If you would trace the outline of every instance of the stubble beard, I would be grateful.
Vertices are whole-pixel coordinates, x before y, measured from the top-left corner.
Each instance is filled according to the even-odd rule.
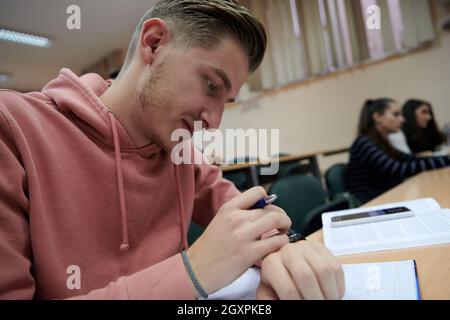
[[[140,123],[140,128],[151,141],[163,149],[169,152],[173,148],[174,144],[170,139],[170,135],[166,137],[166,133],[160,134],[158,128],[159,123],[170,120],[166,117],[164,117],[165,112],[170,106],[170,93],[166,86],[164,86],[165,73],[165,64],[163,63],[155,67],[154,73],[147,76],[142,85],[139,86],[137,90],[137,105],[133,115],[135,122]]]

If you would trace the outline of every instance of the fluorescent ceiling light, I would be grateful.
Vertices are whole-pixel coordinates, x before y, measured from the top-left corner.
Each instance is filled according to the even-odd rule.
[[[51,40],[45,37],[34,35],[19,32],[5,29],[0,27],[0,40],[8,41],[22,44],[40,47],[44,47],[46,48],[51,46]]]
[[[2,73],[0,73],[0,82],[5,82],[10,80],[11,78],[12,77],[8,74]]]

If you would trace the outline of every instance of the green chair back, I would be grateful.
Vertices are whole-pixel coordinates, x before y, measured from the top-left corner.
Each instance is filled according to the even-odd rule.
[[[326,171],[325,176],[325,181],[327,188],[328,194],[330,199],[335,200],[342,199],[346,199],[349,204],[349,208],[358,208],[361,204],[353,195],[348,192],[346,180],[347,170],[348,164],[339,163],[332,166]]]
[[[300,232],[303,227],[303,221],[308,213],[314,209],[327,203],[326,195],[320,183],[316,177],[309,175],[292,175],[276,181],[270,188],[269,194],[278,194],[278,199],[273,203],[276,205],[284,209],[291,219],[292,221],[292,228]]]
[[[336,164],[332,166],[326,171],[325,176],[325,180],[329,196],[332,200],[338,195],[347,192],[346,182],[347,164],[339,163],[341,164]]]
[[[188,232],[188,242],[189,246],[193,244],[197,239],[203,233],[204,229],[193,221],[191,221]]]
[[[223,173],[223,177],[228,180],[232,182],[236,187],[239,191],[244,191],[251,187],[249,184],[248,179],[248,175],[247,177],[246,171],[229,171],[231,172],[227,172]],[[232,163],[238,164],[241,163],[245,163],[256,162],[257,160],[258,159],[247,157],[235,158]]]
[[[241,191],[245,191],[248,187],[247,176],[245,172],[241,171],[236,171],[238,172],[225,172],[223,175],[224,178],[230,181],[235,185],[237,189]]]

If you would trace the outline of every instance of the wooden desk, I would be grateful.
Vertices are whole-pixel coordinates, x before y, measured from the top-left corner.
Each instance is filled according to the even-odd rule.
[[[317,156],[318,153],[308,153],[305,154],[290,156],[281,157],[277,159],[273,159],[269,164],[263,164],[259,162],[252,162],[239,164],[235,164],[225,165],[221,167],[223,173],[226,173],[239,171],[243,171],[247,174],[248,184],[250,187],[260,185],[259,172],[259,168],[264,166],[268,166],[271,164],[276,163],[282,164],[296,162],[306,161],[308,163],[304,166],[308,169],[307,171],[312,173],[315,176],[321,181],[321,175],[318,163]]]
[[[371,253],[342,256],[337,258],[343,263],[359,263],[403,260],[416,259],[417,265],[418,275],[422,297],[424,299],[450,299],[450,244],[438,245],[398,250],[384,251]],[[411,178],[395,188],[378,197],[365,205],[365,207],[384,203],[410,200],[427,197],[432,197],[444,208],[450,208],[450,168],[425,172]],[[322,229],[308,236],[308,239],[323,242],[323,238]]]
[[[307,172],[311,172],[315,176],[322,182],[322,179],[318,161],[318,156],[325,156],[325,157],[345,152],[348,152],[349,148],[339,148],[339,149],[319,151],[317,152],[294,155],[281,157],[272,161],[272,163],[287,164],[287,163],[300,162],[306,161],[308,163],[304,166]],[[263,164],[259,162],[250,162],[248,163],[242,163],[236,164],[222,165],[221,168],[223,173],[228,173],[232,172],[243,171],[246,173],[249,186],[256,186],[260,184],[258,169],[262,166],[266,166],[268,164]]]

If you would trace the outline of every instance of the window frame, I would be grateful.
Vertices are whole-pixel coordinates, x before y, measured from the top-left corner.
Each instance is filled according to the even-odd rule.
[[[301,35],[300,40],[303,51],[303,55],[302,59],[304,63],[306,78],[295,80],[286,84],[275,84],[270,88],[251,90],[249,94],[244,97],[239,96],[236,102],[227,105],[226,108],[232,108],[247,102],[253,105],[258,98],[273,95],[287,90],[296,89],[317,82],[333,78],[387,62],[398,59],[434,48],[441,42],[441,35],[437,23],[437,4],[431,0],[427,0],[430,10],[431,20],[433,27],[434,39],[420,43],[416,47],[410,48],[404,48],[400,51],[396,51],[389,53],[380,58],[374,59],[370,58],[365,29],[365,22],[362,14],[355,14],[355,12],[362,12],[360,1],[355,1],[351,0],[347,2],[346,11],[350,39],[352,46],[353,64],[349,65],[345,62],[343,67],[338,66],[312,75],[311,64],[311,53],[306,46],[311,35],[306,33]],[[296,0],[299,20],[301,30],[305,30],[307,21],[302,14],[305,10],[304,4],[302,0]],[[261,83],[261,75],[258,69],[250,78],[248,82],[253,81]],[[333,49],[333,62],[337,62],[336,54]],[[343,50],[344,60],[346,60],[345,48]],[[324,0],[325,5],[328,11],[327,0]],[[395,46],[394,39],[392,39],[393,45]],[[324,50],[324,44],[322,44],[322,50]],[[250,0],[245,2],[250,4]],[[384,19],[389,21],[389,17]],[[328,23],[330,27],[330,21]]]

